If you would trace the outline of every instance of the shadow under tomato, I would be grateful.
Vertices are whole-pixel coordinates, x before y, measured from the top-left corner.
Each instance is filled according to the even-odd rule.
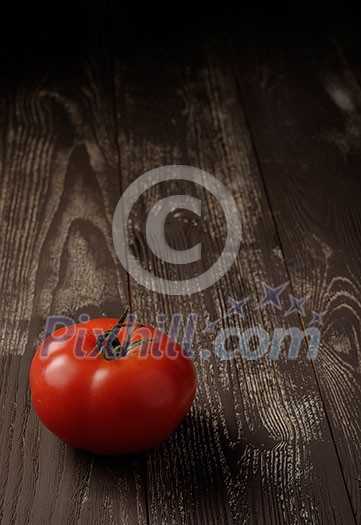
[[[240,465],[246,446],[244,442],[229,445],[223,435],[223,431],[220,425],[192,411],[169,438],[157,447],[144,453],[126,456],[108,457],[92,456],[97,474],[103,476],[103,482],[113,482],[117,476],[131,477],[138,476],[138,489],[142,487],[146,495],[148,508],[155,514],[150,519],[155,520],[166,517],[169,522],[176,522],[184,511],[190,520],[202,510],[210,509],[221,516],[227,515],[231,520],[231,512],[228,507],[229,493],[238,483],[238,478],[241,471]]]
[[[199,512],[200,508],[213,508],[222,514],[230,512],[227,507],[229,484],[238,474],[239,466],[245,447],[244,442],[230,448],[221,435],[223,430],[213,422],[192,412],[183,421],[172,435],[160,445],[146,452],[121,456],[102,456],[80,451],[72,451],[78,461],[92,464],[87,491],[88,503],[93,512],[97,500],[112,499],[113,506],[121,504],[121,500],[125,498],[124,503],[136,512],[136,508],[143,505],[157,514],[160,513],[171,521],[177,520],[181,512],[186,512],[190,518]]]

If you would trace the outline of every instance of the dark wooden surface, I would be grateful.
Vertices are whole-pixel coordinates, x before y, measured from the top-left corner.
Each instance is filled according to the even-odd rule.
[[[5,68],[0,81],[0,341],[0,523],[183,524],[352,524],[361,522],[360,265],[361,60],[358,33],[347,10],[341,10],[306,27],[285,25],[276,16],[271,25],[255,17],[226,20],[195,28],[177,28],[177,37],[167,28],[161,35],[133,34],[134,24],[118,39],[111,16],[105,17],[111,36],[104,32],[73,53],[50,47],[48,52],[34,56],[25,49],[12,50],[14,56],[24,58],[17,69],[3,51]],[[199,315],[192,345],[199,386],[192,410],[171,438],[152,451],[127,457],[103,458],[70,449],[58,441],[39,422],[31,406],[28,379],[29,366],[49,315],[117,316],[127,302],[144,323],[155,324],[158,312],[166,314],[165,331],[173,313]],[[205,169],[222,181],[234,195],[241,215],[243,238],[238,258],[227,274],[214,286],[190,297],[161,295],[146,290],[129,277],[116,258],[111,235],[112,216],[119,197],[130,183],[149,169],[168,164],[187,164]],[[142,197],[132,212],[131,240],[133,253],[159,276],[184,279],[184,267],[159,263],[148,249],[144,221],[155,202],[172,192],[196,194],[202,201],[202,219],[196,224],[184,211],[173,215],[167,223],[169,243],[179,250],[202,242],[203,257],[196,269],[201,274],[223,249],[226,231],[222,211],[205,190],[184,183],[155,186]],[[215,334],[203,332],[207,322],[225,316],[228,298],[251,297],[243,317],[234,315],[221,321],[216,328],[261,326],[271,334],[278,327],[306,328],[314,312],[326,311],[317,359],[310,361],[304,346],[296,360],[289,360],[284,350],[279,360],[234,358],[225,362],[214,354],[207,360],[202,359],[202,348],[213,348]],[[288,292],[299,298],[308,294],[307,316],[288,315],[274,308],[254,309],[263,296],[262,280],[274,286],[290,281],[282,300],[286,307]],[[90,26],[96,28],[98,12],[94,11]]]

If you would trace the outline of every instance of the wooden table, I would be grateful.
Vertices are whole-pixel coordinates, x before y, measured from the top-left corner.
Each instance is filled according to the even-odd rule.
[[[138,31],[135,22],[119,34],[111,13],[106,14],[110,29],[91,39],[89,46],[72,26],[62,40],[79,38],[77,53],[69,42],[64,51],[51,37],[49,46],[39,38],[32,47],[12,50],[17,62],[6,60],[0,83],[0,280],[1,302],[0,520],[2,524],[48,523],[129,524],[349,524],[361,522],[361,443],[360,265],[361,67],[358,32],[353,28],[353,17],[340,9],[332,17],[293,26],[274,18],[271,24],[241,17],[175,28],[159,25],[154,33]],[[199,385],[193,409],[170,439],[152,451],[128,457],[102,458],[68,448],[48,432],[39,422],[31,406],[28,377],[30,363],[49,315],[68,315],[76,321],[83,312],[93,317],[118,316],[126,303],[146,323],[156,324],[156,314],[163,313],[166,332],[173,314],[198,315],[192,346]],[[116,257],[111,234],[112,217],[119,198],[132,181],[150,169],[169,164],[184,164],[203,168],[223,182],[234,196],[241,216],[242,242],[238,257],[226,275],[210,288],[190,296],[169,296],[151,292],[129,277]],[[226,232],[223,210],[206,190],[188,183],[169,183],[150,188],[134,206],[129,227],[132,252],[159,277],[179,279],[204,272],[223,250]],[[320,329],[321,343],[316,359],[307,359],[308,347],[303,343],[297,359],[289,359],[286,343],[277,359],[270,359],[269,350],[260,359],[247,359],[238,353],[233,359],[219,359],[213,345],[222,329],[233,326],[243,333],[251,327],[260,326],[271,338],[277,329],[295,327],[302,331],[311,325]],[[145,231],[146,217],[156,201],[175,192],[195,195],[202,200],[202,218],[181,210],[169,217],[166,234],[172,247],[179,250],[202,242],[202,259],[190,269],[161,262],[149,251]],[[274,287],[289,283],[280,296],[280,309],[270,303],[257,307],[264,297],[264,284]],[[303,310],[288,313],[290,296],[306,298]],[[229,314],[229,298],[249,300],[242,310]],[[238,347],[237,337],[228,339],[227,352]],[[205,328],[219,318],[214,332]],[[249,348],[254,352],[258,343],[252,338]],[[205,360],[203,350],[211,349],[211,357]]]

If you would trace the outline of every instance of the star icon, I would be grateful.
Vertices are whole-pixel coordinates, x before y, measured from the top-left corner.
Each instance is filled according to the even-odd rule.
[[[268,304],[271,304],[277,308],[281,310],[282,308],[280,301],[280,295],[287,287],[290,282],[286,282],[279,286],[275,288],[270,287],[266,282],[262,282],[263,289],[265,294],[263,298],[260,303],[256,306],[255,310],[260,308]]]
[[[215,333],[216,325],[218,324],[219,320],[219,319],[214,320],[216,321],[209,322],[208,320],[206,328],[203,331],[203,333],[209,333],[213,334]]]
[[[244,315],[244,307],[249,300],[249,297],[244,298],[241,300],[236,300],[230,297],[228,299],[228,309],[225,316],[229,316],[235,313],[239,314],[242,318]]]
[[[323,318],[327,312],[327,311],[320,312],[316,312],[312,311],[312,315],[313,315],[312,319],[309,324],[311,325],[313,324],[317,324],[322,325],[323,323]]]
[[[301,314],[303,317],[305,314],[304,309],[304,305],[309,298],[311,296],[305,296],[299,299],[295,298],[293,295],[289,294],[289,298],[291,306],[290,307],[286,312],[284,315],[287,316],[295,312]]]

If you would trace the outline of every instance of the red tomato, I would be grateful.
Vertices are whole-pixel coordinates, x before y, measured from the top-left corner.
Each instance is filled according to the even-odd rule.
[[[57,330],[43,342],[34,355],[30,372],[30,384],[33,405],[39,417],[46,427],[62,440],[73,447],[100,454],[117,454],[130,453],[147,449],[159,444],[173,432],[190,408],[195,394],[196,380],[194,368],[191,360],[180,345],[170,340],[166,335],[152,327],[126,322],[124,314],[120,320],[109,318],[97,319]]]

